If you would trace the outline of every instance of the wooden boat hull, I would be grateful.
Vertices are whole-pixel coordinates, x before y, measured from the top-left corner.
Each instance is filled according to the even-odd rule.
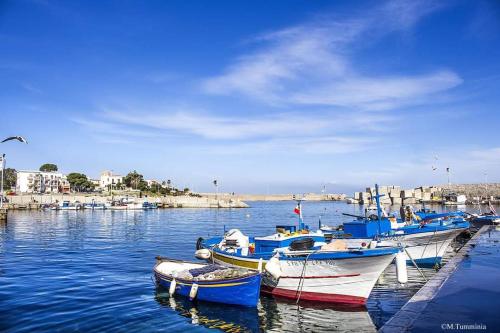
[[[175,293],[183,296],[188,297],[194,283],[198,285],[198,290],[195,299],[211,302],[230,304],[248,307],[255,307],[259,299],[261,280],[261,275],[258,271],[252,274],[244,277],[211,281],[196,281],[176,279]],[[158,263],[154,269],[155,278],[158,285],[165,288],[170,288],[174,276],[162,273],[158,268]]]
[[[364,305],[380,275],[392,261],[396,254],[397,250],[376,250],[351,251],[349,255],[343,256],[335,252],[327,252],[295,251],[293,255],[280,256],[281,275],[277,280],[266,273],[263,277],[263,283],[262,292],[280,297],[310,301],[349,304]],[[247,258],[212,250],[213,260],[219,264],[240,267],[256,267],[259,261],[259,257]],[[269,260],[263,260],[264,267]]]

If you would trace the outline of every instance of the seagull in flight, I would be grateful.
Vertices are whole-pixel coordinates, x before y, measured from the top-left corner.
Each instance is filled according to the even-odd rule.
[[[7,138],[0,142],[2,143],[12,140],[18,140],[19,142],[28,144],[27,140],[24,137],[20,136],[12,136]]]

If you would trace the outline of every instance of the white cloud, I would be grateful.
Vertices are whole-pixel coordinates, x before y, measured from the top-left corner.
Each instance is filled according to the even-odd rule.
[[[232,155],[244,153],[244,155],[258,155],[278,152],[281,155],[314,154],[324,154],[331,155],[355,153],[371,149],[373,144],[378,141],[374,137],[368,138],[355,137],[347,135],[343,136],[327,136],[317,137],[299,136],[293,137],[268,139],[249,142],[208,146],[203,151],[213,154],[214,153],[221,155]]]
[[[396,31],[403,31],[412,27],[423,17],[440,8],[432,2],[391,1],[369,14],[364,14],[352,19],[323,19],[260,36],[256,41],[264,43],[258,51],[243,56],[236,60],[223,74],[204,80],[201,86],[206,93],[223,95],[240,94],[271,104],[295,104],[340,106],[367,109],[391,109],[403,105],[421,103],[428,97],[459,85],[462,81],[457,74],[449,70],[442,69],[423,74],[372,75],[359,73],[351,55],[362,45],[372,43],[377,37]]]
[[[124,140],[117,137],[155,137],[159,136],[159,133],[131,128],[124,127],[123,125],[115,123],[111,123],[101,119],[91,120],[80,118],[74,118],[70,120],[79,125],[86,130],[93,134],[97,134],[101,138],[107,137],[110,142],[114,141]]]
[[[228,140],[235,139],[244,140],[249,139],[290,137],[299,136],[306,137],[310,136],[317,137],[329,136],[334,132],[345,132],[346,124],[350,125],[348,132],[355,132],[368,129],[373,130],[382,130],[384,124],[391,122],[393,118],[386,116],[377,116],[361,113],[347,113],[340,115],[325,113],[321,115],[310,115],[306,116],[294,113],[271,115],[255,117],[234,117],[216,116],[201,112],[168,110],[163,112],[145,113],[128,113],[108,110],[104,114],[108,121],[163,130],[173,131],[180,133],[197,136],[209,139],[217,139]]]

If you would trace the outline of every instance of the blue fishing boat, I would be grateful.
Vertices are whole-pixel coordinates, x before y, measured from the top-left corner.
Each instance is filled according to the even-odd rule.
[[[85,209],[98,210],[102,210],[106,209],[106,208],[105,204],[101,203],[97,203],[93,201],[90,203],[85,203],[83,207]]]
[[[258,304],[260,290],[261,278],[261,273],[257,270],[233,268],[212,264],[196,263],[160,257],[156,257],[157,261],[153,269],[157,285],[168,289],[171,295],[176,294],[188,297],[191,301],[196,299],[204,301],[237,305],[248,307],[254,307]]]
[[[493,206],[489,200],[488,202],[489,212],[481,212],[481,206],[478,202],[479,213],[473,214],[468,214],[468,219],[474,229],[478,229],[485,225],[496,225],[500,224],[500,217]]]
[[[326,233],[330,233],[333,239],[339,238],[344,240],[351,247],[358,246],[362,247],[395,246],[399,244],[405,247],[405,252],[407,264],[417,263],[422,266],[432,266],[440,264],[445,251],[455,237],[471,226],[458,212],[439,214],[429,212],[422,218],[401,223],[394,217],[383,217],[379,201],[378,186],[376,186],[377,215],[368,217],[346,214],[357,218],[353,221],[344,223],[339,230],[322,228]]]

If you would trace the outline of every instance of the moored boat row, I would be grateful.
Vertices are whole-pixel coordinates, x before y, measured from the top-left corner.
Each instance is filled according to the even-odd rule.
[[[62,201],[64,202],[47,205],[43,208],[53,210],[79,210],[83,209],[96,210],[103,210],[107,209],[114,210],[144,210],[157,209],[158,205],[155,203],[151,203],[146,201],[139,203],[132,202],[116,201],[104,203],[97,203],[93,201],[91,203],[87,203],[83,204],[79,202],[72,203],[69,201]]]
[[[298,225],[278,225],[274,234],[262,237],[249,237],[237,229],[228,230],[223,236],[204,239],[200,237],[196,246],[196,258],[208,261],[212,265],[245,270],[260,275],[262,283],[261,292],[298,301],[302,300],[357,305],[364,305],[379,277],[390,264],[395,261],[398,281],[403,284],[407,282],[406,264],[438,266],[446,249],[457,235],[469,228],[469,223],[461,213],[449,213],[443,214],[422,210],[411,214],[411,218],[407,221],[405,213],[399,220],[394,214],[384,214],[380,206],[377,192],[377,201],[376,214],[361,216],[336,228],[324,226],[313,232],[302,220],[302,209],[300,200],[295,210],[299,217]],[[172,286],[172,279],[160,274],[156,265],[154,271],[158,285],[168,286],[171,294],[177,293],[184,295],[188,292],[181,287]],[[229,302],[225,299],[216,299],[213,295],[204,300],[219,302]]]

